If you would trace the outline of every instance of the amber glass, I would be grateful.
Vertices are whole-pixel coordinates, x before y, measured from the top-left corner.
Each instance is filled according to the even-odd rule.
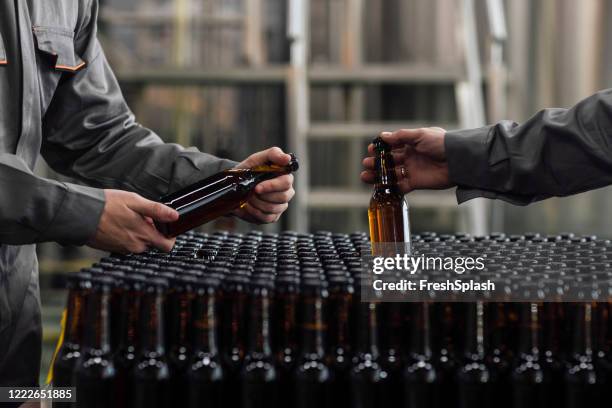
[[[82,346],[83,325],[85,318],[85,304],[86,298],[91,288],[90,275],[85,273],[80,273],[76,274],[71,274],[68,278],[68,286],[69,290],[65,325],[64,340],[54,361],[53,370],[53,387],[68,387],[73,386],[73,371],[76,363],[81,356]],[[70,403],[65,403],[57,402],[53,406],[62,407],[68,407],[73,405]]]
[[[391,154],[391,147],[380,138],[376,138],[373,142],[375,153],[375,166],[376,176],[374,192],[371,198],[368,213],[371,243],[394,242],[405,242],[410,243],[410,233],[408,213],[408,205],[398,187],[393,158]]]
[[[113,279],[108,277],[97,277],[92,279],[93,289],[87,300],[87,319],[83,327],[85,332],[84,350],[75,367],[75,384],[77,392],[77,406],[84,408],[103,408],[114,406],[116,371],[111,355],[110,332],[110,306],[111,288],[114,284]]]
[[[218,279],[207,278],[199,282],[193,307],[192,320],[194,336],[193,338],[194,348],[187,373],[187,380],[189,392],[189,407],[195,408],[204,406],[214,408],[223,406],[222,401],[224,373],[221,361],[221,355],[218,348],[217,341],[218,328],[216,307],[217,303],[217,290],[219,283]]]
[[[248,169],[230,169],[220,172],[171,194],[161,197],[160,202],[178,211],[180,217],[177,221],[169,223],[156,223],[158,230],[167,236],[173,237],[211,221],[221,216],[226,215],[242,206],[246,203],[254,188],[260,182],[297,171],[299,166],[296,157],[292,155],[291,162],[286,166],[280,166],[271,164],[258,166]]]

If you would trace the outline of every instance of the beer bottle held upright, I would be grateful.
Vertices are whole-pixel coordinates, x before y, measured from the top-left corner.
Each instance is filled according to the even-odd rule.
[[[408,205],[399,189],[395,172],[395,167],[390,146],[379,137],[374,139],[375,167],[376,176],[374,192],[371,198],[368,211],[371,243],[410,243],[410,233],[408,209]]]
[[[179,220],[168,223],[156,223],[156,228],[166,236],[173,237],[227,214],[245,205],[258,183],[297,171],[299,167],[296,157],[291,153],[291,162],[285,166],[271,164],[256,166],[248,169],[236,168],[225,170],[173,193],[160,198],[160,202],[176,210],[179,214]]]

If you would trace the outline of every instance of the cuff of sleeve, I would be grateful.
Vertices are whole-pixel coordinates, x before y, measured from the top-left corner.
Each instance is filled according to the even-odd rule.
[[[538,197],[504,193],[500,193],[492,191],[461,187],[461,186],[456,189],[456,196],[458,204],[461,204],[467,201],[477,198],[498,199],[517,206],[524,206],[549,197],[546,196],[536,196]]]
[[[64,245],[84,245],[95,234],[105,203],[104,191],[100,189],[67,183],[63,183],[67,191],[55,217],[46,229],[43,235],[43,241],[52,240]]]
[[[447,132],[445,136],[445,148],[449,171],[449,175],[451,182],[460,186],[483,187],[490,184],[489,165],[489,127],[484,127],[475,129],[452,131]]]

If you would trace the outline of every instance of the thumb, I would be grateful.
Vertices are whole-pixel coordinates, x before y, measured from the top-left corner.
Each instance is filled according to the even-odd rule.
[[[290,163],[291,157],[290,155],[283,152],[283,150],[278,147],[273,147],[268,149],[255,153],[251,155],[243,162],[237,167],[241,168],[248,167],[252,167],[269,163],[280,165],[286,165]]]
[[[179,217],[178,212],[171,208],[160,203],[146,199],[140,196],[136,196],[135,198],[127,203],[128,207],[130,208],[144,217],[149,217],[155,221],[168,222],[176,221]]]
[[[384,132],[380,135],[384,141],[390,144],[392,148],[401,147],[408,145],[413,146],[417,144],[423,134],[423,129],[401,129],[394,132]]]

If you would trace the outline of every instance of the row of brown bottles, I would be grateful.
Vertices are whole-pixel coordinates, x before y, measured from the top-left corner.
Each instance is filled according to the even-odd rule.
[[[200,407],[204,406],[255,407],[370,407],[381,406],[408,407],[602,407],[608,405],[612,363],[612,302],[603,295],[598,302],[566,303],[542,302],[519,303],[497,302],[459,303],[429,301],[417,303],[377,303],[360,301],[361,283],[368,280],[355,257],[355,248],[364,242],[364,234],[295,234],[265,235],[250,233],[244,236],[225,234],[180,236],[172,255],[154,253],[124,257],[110,256],[85,271],[69,275],[65,337],[54,364],[54,386],[77,386],[78,407]],[[530,291],[536,287],[531,281],[517,285],[513,290]],[[432,242],[429,235],[415,243]],[[459,238],[469,246],[477,243]]]

